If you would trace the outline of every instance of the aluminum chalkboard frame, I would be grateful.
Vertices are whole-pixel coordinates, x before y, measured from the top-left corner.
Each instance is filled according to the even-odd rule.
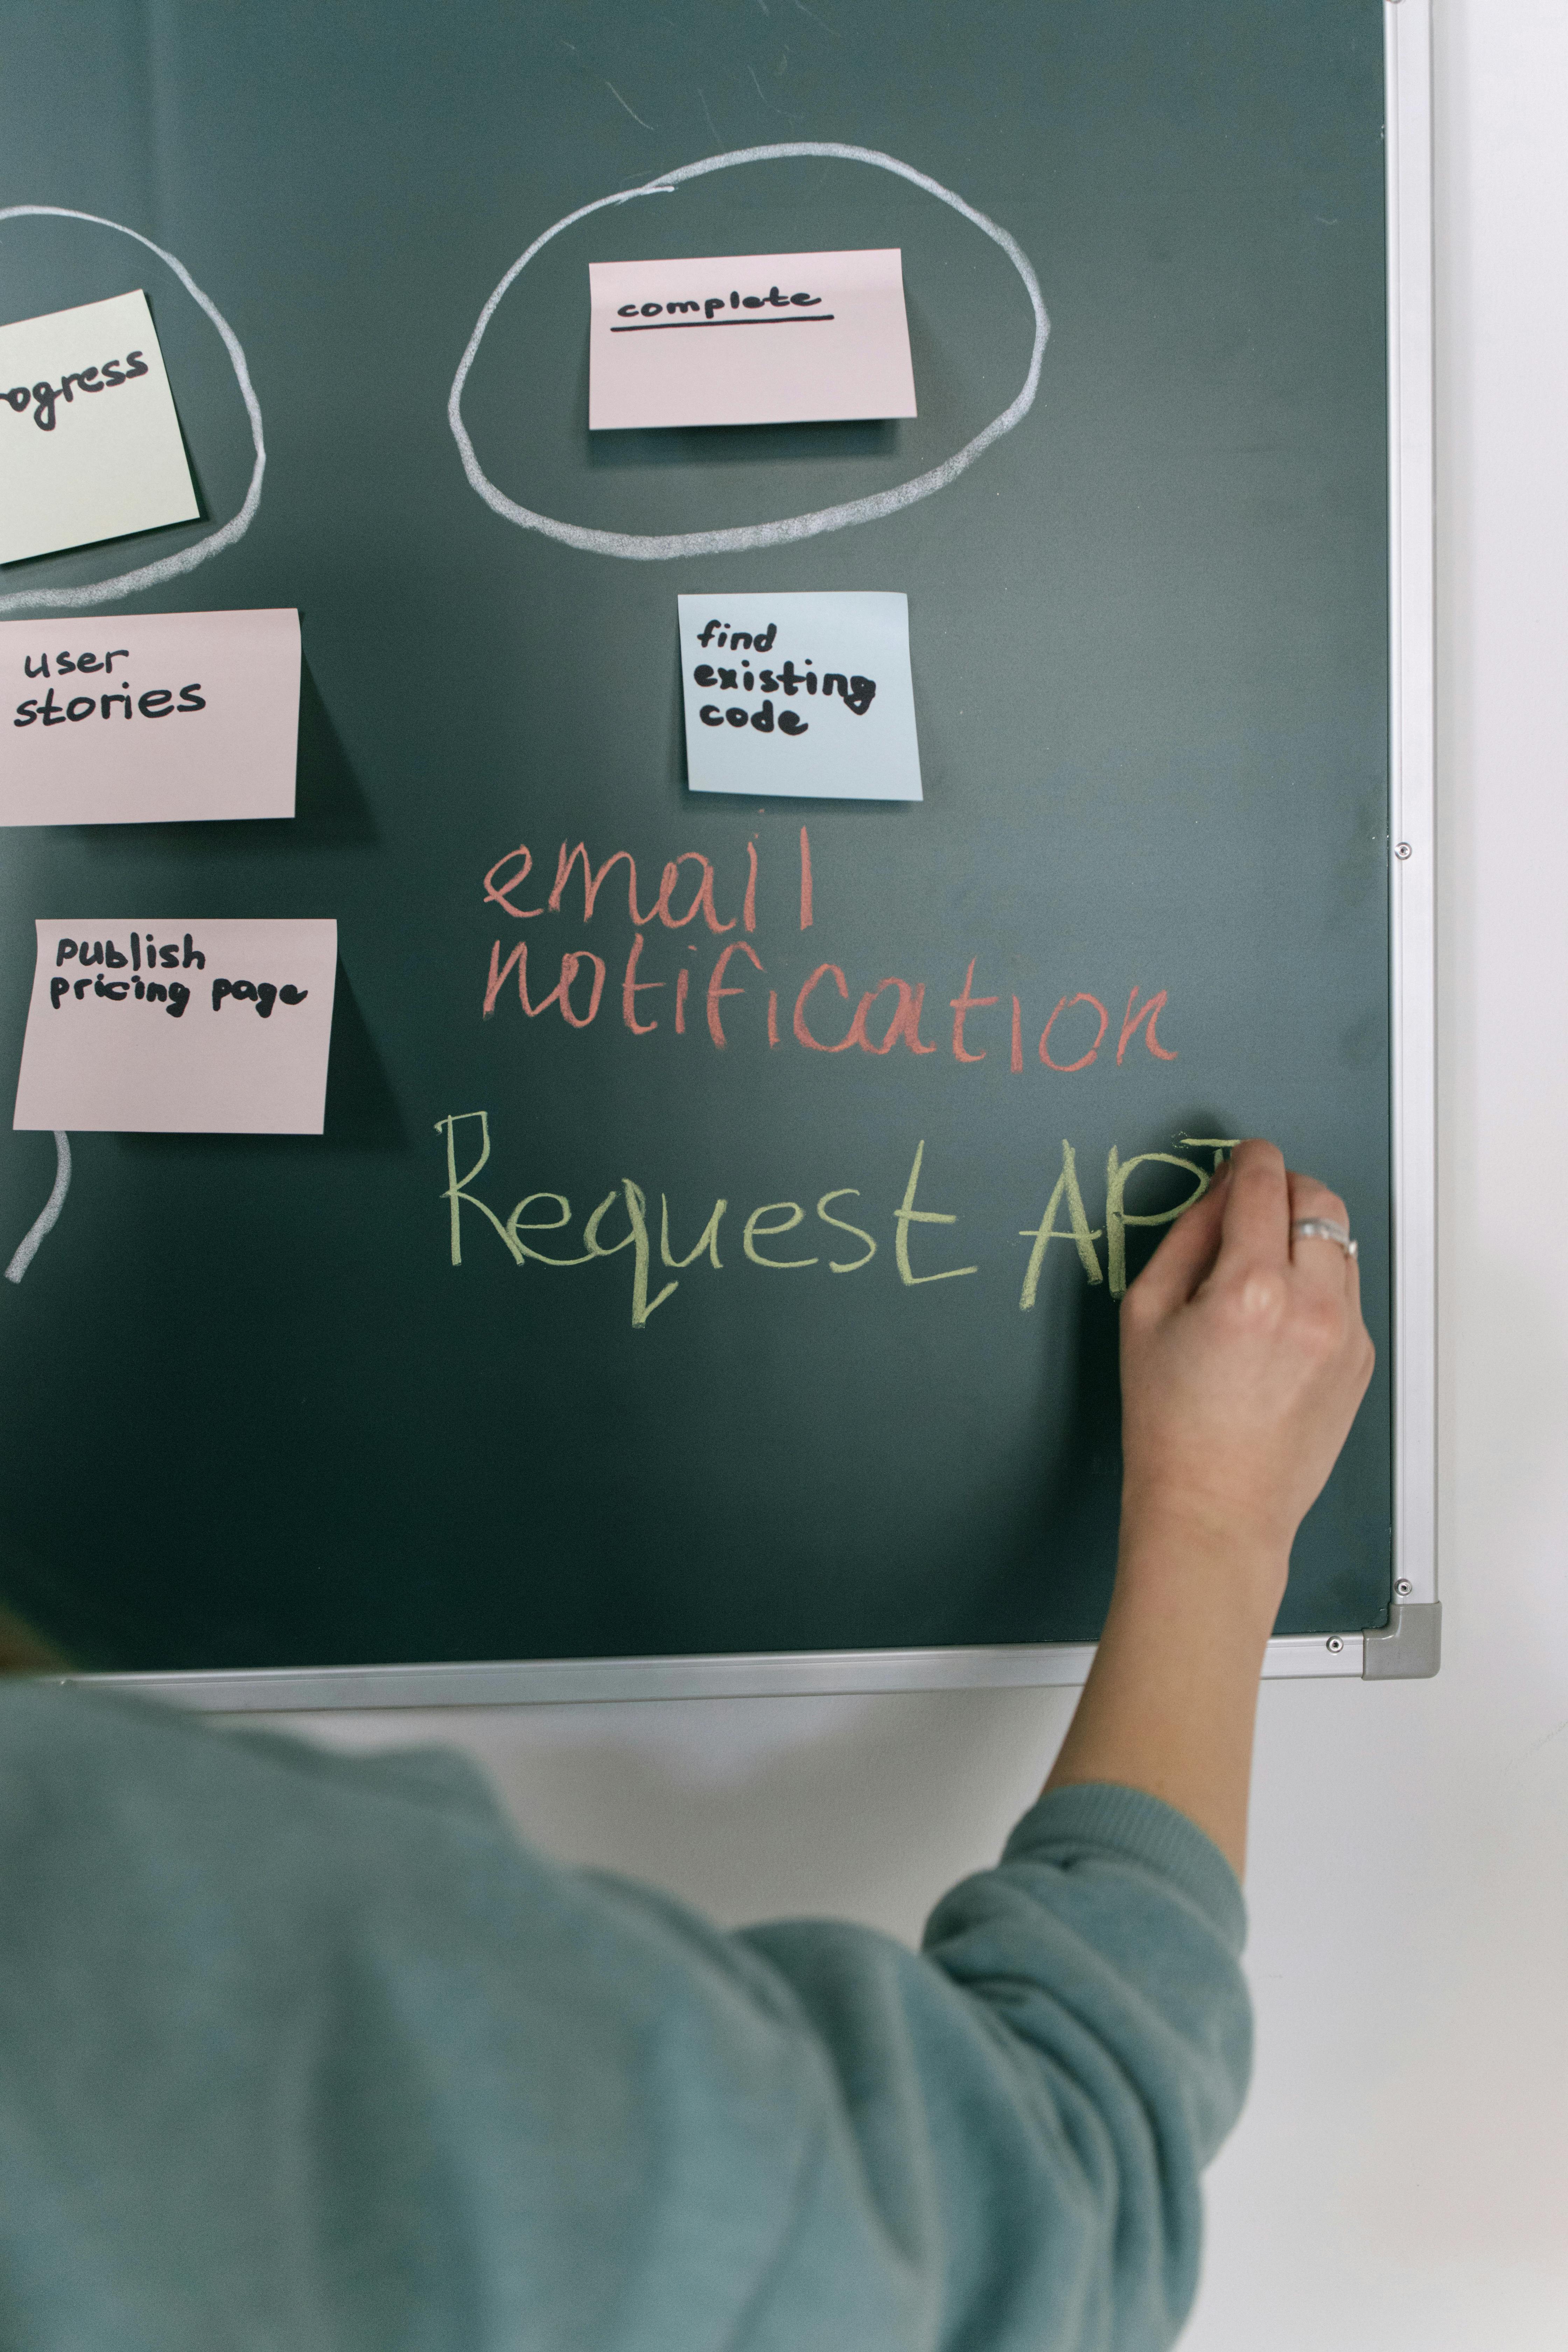
[[[1390,980],[1393,1281],[1394,1601],[1387,1624],[1358,1633],[1278,1638],[1268,1645],[1267,1677],[1409,1678],[1436,1672],[1439,1626],[1436,1549],[1436,1185],[1432,172],[1430,0],[1385,0],[1390,584]],[[593,1658],[443,1664],[108,1675],[79,1677],[102,1687],[140,1691],[204,1710],[244,1712],[563,1702],[1076,1685],[1085,1678],[1093,1648],[1076,1643],[730,1655]]]

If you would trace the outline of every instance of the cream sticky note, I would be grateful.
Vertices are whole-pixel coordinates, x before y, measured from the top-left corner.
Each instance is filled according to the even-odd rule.
[[[13,1120],[17,1129],[320,1134],[322,1130],[337,956],[337,925],[332,919],[38,919],[37,961]]]
[[[0,623],[0,826],[291,817],[294,812],[300,660],[299,615],[291,609],[258,610]]]
[[[911,416],[917,414],[899,247],[829,252],[590,264],[590,429],[606,429]]]
[[[840,799],[919,801],[922,798],[910,659],[907,597],[892,592],[787,593],[678,597],[689,783],[692,791]]]
[[[194,519],[200,511],[156,335],[144,293],[137,291],[0,327],[0,564]]]

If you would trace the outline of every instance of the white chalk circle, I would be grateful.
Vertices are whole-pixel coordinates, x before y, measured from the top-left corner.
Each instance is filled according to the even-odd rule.
[[[596,200],[566,215],[542,233],[510,268],[485,304],[453,381],[447,415],[469,484],[493,510],[510,521],[586,551],[638,562],[742,551],[798,541],[884,517],[944,488],[1026,415],[1036,397],[1049,325],[1036,274],[1023,250],[1006,231],[936,181],[889,154],[846,143],[807,142],[773,144],[707,157],[664,174],[641,187]],[[461,394],[490,320],[507,291],[537,254],[559,234],[597,210],[673,190],[682,182],[742,164],[797,157],[820,157],[862,163],[897,174],[951,206],[996,244],[1013,264],[1028,296],[1035,320],[1034,341],[1025,383],[1011,404],[967,444],[939,466],[895,488],[809,513],[749,526],[665,535],[616,532],[569,523],[534,511],[508,498],[491,483],[479,465],[461,415]]]
[[[102,582],[69,588],[22,590],[0,597],[0,614],[20,608],[70,609],[114,601],[180,576],[237,541],[246,533],[259,504],[266,461],[261,415],[241,345],[227,322],[176,257],[131,227],[85,212],[47,205],[17,205],[0,208],[0,223],[21,216],[49,216],[83,222],[123,234],[152,252],[171,269],[217,331],[226,347],[249,420],[256,459],[246,498],[237,513],[216,530],[177,551]]]
[[[5,1272],[5,1278],[15,1285],[19,1285],[42,1243],[58,1220],[64,1204],[71,1180],[71,1156],[68,1133],[57,1130],[53,1132],[57,1150],[57,1170],[54,1184],[46,1204],[14,1255]]]

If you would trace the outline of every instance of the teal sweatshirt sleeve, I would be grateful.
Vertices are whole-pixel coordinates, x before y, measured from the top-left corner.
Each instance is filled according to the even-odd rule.
[[[1178,2333],[1197,2274],[1200,2171],[1238,2110],[1249,2059],[1240,1890],[1220,1854],[1184,1818],[1136,1791],[1094,1787],[1055,1792],[1025,1815],[998,1864],[952,1889],[931,1916],[921,1954],[848,1924],[795,1921],[726,1935],[649,1889],[553,1865],[518,1843],[470,1769],[435,1750],[356,1759],[98,1696],[20,1684],[0,1690],[0,2342],[14,2352],[1152,2352]]]

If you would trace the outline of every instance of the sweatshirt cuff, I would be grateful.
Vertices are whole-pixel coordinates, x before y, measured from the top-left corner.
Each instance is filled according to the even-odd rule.
[[[1113,1783],[1071,1784],[1044,1794],[1016,1824],[1003,1851],[1002,1863],[1032,1862],[1068,1867],[1079,1861],[1112,1859],[1133,1863],[1170,1881],[1209,1918],[1238,1956],[1246,1941],[1247,1914],[1241,1886],[1228,1861],[1205,1833],[1184,1813],[1146,1791]]]

